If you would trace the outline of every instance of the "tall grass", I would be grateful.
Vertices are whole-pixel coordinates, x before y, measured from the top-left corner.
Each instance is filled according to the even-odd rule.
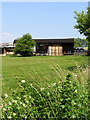
[[[12,89],[11,95],[6,94],[2,96],[3,98],[2,111],[2,118],[5,119],[32,119],[30,118],[37,119],[82,119],[88,119],[88,88],[87,90],[88,84],[87,86],[88,79],[87,75],[88,71],[87,66],[85,65],[80,66],[76,65],[73,67],[71,67],[71,66],[66,69],[62,69],[60,65],[58,64],[54,64],[56,65],[50,66],[50,71],[47,71],[47,69],[42,69],[45,70],[44,78],[46,79],[45,84],[46,82],[45,86],[43,85],[42,84],[43,81],[40,76],[42,76],[42,71],[38,72],[38,71],[34,69],[34,72],[35,76],[34,76],[30,74],[30,78],[35,81],[31,83],[27,83],[24,79],[19,79],[18,77],[18,87],[13,91]],[[50,84],[49,79],[53,78],[53,76],[55,80],[53,80]],[[40,79],[40,82],[38,81],[36,81]]]

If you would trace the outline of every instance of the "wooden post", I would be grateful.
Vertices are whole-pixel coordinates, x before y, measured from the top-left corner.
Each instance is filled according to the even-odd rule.
[[[4,47],[3,53],[4,55],[6,51]]]

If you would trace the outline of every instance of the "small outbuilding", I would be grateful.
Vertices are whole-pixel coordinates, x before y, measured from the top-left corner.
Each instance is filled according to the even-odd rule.
[[[13,50],[15,46],[13,46],[13,43],[0,43],[0,54],[3,55],[9,54],[13,54]]]

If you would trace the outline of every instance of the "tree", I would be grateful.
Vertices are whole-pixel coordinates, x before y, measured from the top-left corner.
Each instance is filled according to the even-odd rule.
[[[88,44],[88,40],[86,39],[77,38],[75,39],[74,40],[74,47],[84,47],[82,46],[86,47]]]
[[[80,34],[84,34],[85,35],[87,40],[88,40],[89,52],[90,50],[90,7],[88,7],[86,12],[85,14],[83,10],[81,13],[77,13],[76,10],[74,13],[76,14],[74,18],[76,19],[77,23],[74,27],[75,28],[79,30]]]
[[[87,38],[90,37],[90,8],[87,8],[87,10],[86,15],[83,10],[81,13],[77,13],[75,10],[74,13],[76,14],[75,18],[77,21],[77,23],[74,27],[74,28],[79,29],[80,34],[84,34]]]
[[[33,49],[32,48],[36,45],[34,41],[33,39],[32,41],[32,38],[30,34],[28,33],[24,35],[23,36],[23,37],[17,39],[16,45],[14,49],[15,54],[19,54],[18,53],[22,55],[23,56],[29,56],[32,51],[33,53]]]

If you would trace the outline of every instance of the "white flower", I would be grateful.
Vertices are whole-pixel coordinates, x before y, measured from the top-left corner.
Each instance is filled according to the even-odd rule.
[[[29,103],[29,101],[26,101],[26,103]]]
[[[11,119],[11,116],[6,117],[9,119]]]
[[[12,102],[17,103],[17,100],[13,100]]]
[[[25,106],[25,104],[23,103],[24,108]]]
[[[46,88],[41,88],[41,91],[45,89]]]
[[[10,105],[12,105],[10,101],[9,104]]]
[[[72,115],[72,118],[76,118],[76,116],[74,115]]]
[[[25,116],[25,120],[27,117],[28,116]]]
[[[13,101],[16,103],[17,103],[17,100]]]
[[[76,74],[73,76],[78,77],[78,75]]]
[[[17,99],[20,99],[18,96]]]
[[[5,110],[7,109],[3,108],[4,111],[7,111]]]
[[[20,103],[21,104],[22,104],[21,100]]]
[[[53,83],[52,86],[55,86],[56,84],[57,83]]]
[[[8,98],[8,96],[9,95],[5,94],[5,98]]]
[[[60,81],[57,82],[60,83]]]
[[[28,97],[31,99],[31,96]]]
[[[17,113],[13,113],[14,117],[16,114]]]
[[[25,80],[20,81],[23,83],[25,83]]]

